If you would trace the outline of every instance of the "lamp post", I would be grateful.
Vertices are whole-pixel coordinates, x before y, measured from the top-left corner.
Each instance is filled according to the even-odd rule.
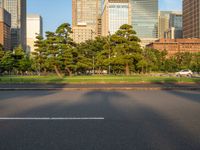
[[[93,55],[93,76],[95,73],[95,59]]]
[[[111,67],[110,63],[111,57],[111,45],[110,47],[111,43],[110,45],[111,39],[111,34],[109,30],[108,35],[109,33],[109,76],[111,73]]]
[[[93,55],[92,59],[93,63],[92,61],[93,67],[93,71],[92,73],[94,76],[95,72],[95,55],[93,51]],[[91,35],[91,40],[93,40],[93,34],[95,34],[97,33],[92,30]]]

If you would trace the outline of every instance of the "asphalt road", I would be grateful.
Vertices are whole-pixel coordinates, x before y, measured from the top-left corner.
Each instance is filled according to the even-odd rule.
[[[99,91],[57,91],[0,91],[0,118],[10,118],[11,120],[4,120],[0,119],[0,150],[200,150],[200,91],[107,91],[103,90]],[[105,119],[99,120],[23,120],[12,120],[13,117],[16,118],[79,118],[87,118],[100,117]]]

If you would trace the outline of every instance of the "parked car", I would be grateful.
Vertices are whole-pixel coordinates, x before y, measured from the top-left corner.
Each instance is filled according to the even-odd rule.
[[[179,77],[183,76],[192,77],[193,73],[191,70],[187,69],[183,70],[182,70],[178,72],[176,72],[176,76]]]

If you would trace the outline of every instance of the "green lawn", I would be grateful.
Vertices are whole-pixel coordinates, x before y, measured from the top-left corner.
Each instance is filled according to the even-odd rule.
[[[195,83],[200,82],[200,78],[188,78],[164,77],[156,77],[141,75],[137,75],[133,76],[81,76],[65,77],[61,79],[55,76],[6,76],[0,77],[0,83],[133,83],[142,82],[146,83],[163,82],[174,82],[179,83],[184,82]]]

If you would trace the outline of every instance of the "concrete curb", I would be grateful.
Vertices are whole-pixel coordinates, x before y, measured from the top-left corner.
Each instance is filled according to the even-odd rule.
[[[118,87],[120,88],[0,88],[0,91],[81,91],[98,90],[107,90],[105,91],[119,90],[136,91],[154,91],[169,90],[167,91],[174,90],[185,90],[196,91],[200,91],[200,86],[199,88],[197,87],[149,87],[145,88],[141,87],[142,88],[134,87],[136,88],[128,87],[120,87],[122,88]]]
[[[38,82],[34,83],[35,82],[31,83],[32,82],[28,83],[22,83],[18,82],[20,83],[0,83],[0,84],[5,85],[10,85],[21,84],[21,85],[25,84],[29,85],[28,84],[32,85],[36,84],[37,86],[38,84],[45,85],[49,85],[53,84],[58,85],[88,85],[86,84],[91,85],[97,85],[95,84],[104,85],[108,84],[115,85],[136,85],[138,84],[143,85],[158,84],[167,84],[182,85],[200,85],[200,82],[83,82],[75,83],[77,82],[71,83],[55,83],[57,82],[53,83],[36,83]]]

